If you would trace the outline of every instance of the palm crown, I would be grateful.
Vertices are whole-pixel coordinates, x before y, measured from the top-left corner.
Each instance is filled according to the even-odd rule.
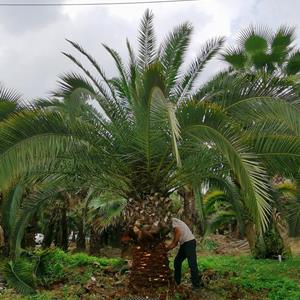
[[[235,47],[228,47],[223,54],[223,59],[227,62],[236,70],[250,70],[254,71],[257,70],[269,72],[279,72],[283,74],[290,75],[297,74],[300,70],[300,54],[299,50],[295,48],[294,44],[295,38],[295,28],[284,26],[282,26],[274,33],[268,29],[263,27],[255,27],[251,26],[241,31],[237,40],[239,46]]]

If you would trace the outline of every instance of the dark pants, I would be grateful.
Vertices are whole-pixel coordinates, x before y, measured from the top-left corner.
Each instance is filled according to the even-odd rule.
[[[175,282],[180,285],[181,279],[181,271],[182,263],[186,258],[188,261],[189,266],[191,273],[191,279],[193,287],[198,287],[200,286],[199,273],[197,264],[196,247],[196,240],[192,240],[182,244],[175,258],[174,263],[174,274]]]

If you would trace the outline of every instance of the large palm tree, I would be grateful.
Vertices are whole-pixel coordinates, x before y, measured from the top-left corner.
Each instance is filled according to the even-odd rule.
[[[104,46],[113,58],[118,70],[118,77],[109,80],[94,58],[76,43],[70,42],[91,64],[96,72],[89,71],[72,54],[66,54],[85,74],[70,73],[61,77],[60,86],[54,96],[63,98],[73,96],[97,102],[101,109],[97,111],[92,106],[86,106],[85,118],[65,118],[61,112],[36,109],[18,114],[5,121],[0,130],[0,184],[4,188],[25,172],[61,174],[87,182],[93,187],[101,184],[102,192],[121,197],[127,201],[122,215],[128,229],[136,244],[133,255],[132,286],[165,285],[171,279],[164,241],[170,229],[171,216],[170,209],[171,204],[170,195],[187,184],[198,185],[197,177],[201,178],[203,170],[217,176],[222,173],[233,178],[238,184],[248,211],[258,228],[265,228],[270,210],[268,175],[256,150],[271,151],[267,144],[258,143],[254,138],[259,125],[265,129],[263,138],[269,141],[268,129],[272,128],[270,124],[261,124],[260,108],[272,117],[276,108],[283,120],[293,111],[293,121],[298,115],[293,106],[275,98],[270,107],[268,98],[285,96],[273,81],[264,93],[259,85],[247,82],[247,89],[241,90],[239,82],[229,90],[234,91],[233,104],[229,106],[229,94],[218,97],[209,89],[210,83],[199,90],[197,80],[206,63],[215,55],[222,44],[223,39],[213,39],[206,43],[189,67],[183,68],[184,57],[190,41],[192,25],[184,24],[174,29],[157,48],[153,31],[153,16],[148,10],[142,20],[139,38],[139,52],[137,56],[127,41],[130,59],[128,68],[124,65],[119,54],[108,46]],[[277,141],[272,134],[273,147],[280,147],[282,141]],[[257,118],[254,123],[247,119],[247,112],[251,118]],[[247,111],[252,104],[254,110]],[[242,133],[246,127],[247,134]]]

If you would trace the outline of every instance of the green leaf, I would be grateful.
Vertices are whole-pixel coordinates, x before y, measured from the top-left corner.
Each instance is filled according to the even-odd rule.
[[[286,66],[286,73],[289,75],[293,75],[298,73],[299,71],[300,73],[300,51],[296,51],[296,52],[292,54],[288,61],[288,62]]]
[[[10,286],[14,288],[15,290],[21,294],[26,295],[31,295],[36,293],[35,288],[35,283],[33,275],[34,270],[34,266],[28,262],[22,259],[17,260],[13,262],[13,261],[8,262],[5,266],[4,271],[5,278],[8,282]]]

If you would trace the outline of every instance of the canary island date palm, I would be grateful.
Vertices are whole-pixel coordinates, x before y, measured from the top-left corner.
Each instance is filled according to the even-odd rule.
[[[171,215],[170,211],[171,201],[169,195],[187,183],[194,182],[201,169],[199,156],[212,154],[211,158],[205,161],[211,164],[205,168],[213,173],[220,168],[225,168],[238,181],[247,208],[257,226],[262,229],[266,225],[270,209],[269,200],[268,176],[257,154],[255,146],[259,147],[251,134],[256,128],[249,127],[247,135],[243,137],[240,119],[247,117],[232,118],[234,109],[247,113],[245,103],[249,104],[255,88],[248,94],[240,93],[240,104],[233,107],[225,107],[199,96],[198,78],[206,63],[217,53],[223,42],[222,38],[208,41],[200,51],[198,55],[186,69],[183,65],[185,54],[189,45],[192,31],[191,24],[183,24],[174,29],[157,48],[153,28],[153,16],[148,10],[143,17],[139,35],[139,50],[137,56],[128,41],[129,63],[126,67],[119,54],[108,46],[103,45],[112,57],[119,73],[115,78],[109,79],[95,59],[76,43],[69,41],[72,46],[92,64],[93,71],[88,70],[80,61],[71,54],[64,54],[80,68],[82,73],[71,73],[61,76],[60,87],[55,93],[55,97],[60,98],[75,96],[90,101],[94,101],[101,107],[98,111],[87,105],[88,113],[82,118],[65,118],[59,111],[35,108],[28,112],[23,112],[4,122],[0,129],[0,179],[2,188],[6,188],[10,182],[28,170],[58,174],[76,175],[81,177],[92,186],[100,183],[104,192],[124,198],[126,202],[123,212],[123,218],[136,246],[133,255],[133,268],[130,282],[133,287],[167,285],[170,279],[170,273],[166,250],[163,243],[170,229]],[[263,100],[256,99],[256,112],[261,106],[268,112],[267,106]],[[278,110],[283,116],[285,111],[279,106]],[[262,150],[272,150],[265,146]],[[293,108],[287,107],[288,112]]]

